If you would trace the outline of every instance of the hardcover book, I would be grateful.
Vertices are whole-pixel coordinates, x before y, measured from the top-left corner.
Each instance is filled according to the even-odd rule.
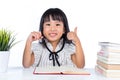
[[[95,67],[96,72],[101,73],[99,74],[106,76],[104,77],[115,78],[120,78],[120,70],[108,70],[98,65]]]
[[[120,44],[116,43],[106,42],[99,42],[99,44],[101,47],[101,51],[109,52],[120,53]]]
[[[98,60],[107,64],[120,64],[120,59],[118,58],[108,58],[103,56],[97,55],[97,58]]]
[[[99,45],[102,46],[107,46],[112,47],[116,47],[120,48],[120,44],[116,43],[108,42],[99,42]]]
[[[113,70],[120,70],[120,64],[107,64],[101,61],[97,60],[97,65],[99,65],[104,68],[106,69]]]
[[[107,58],[119,58],[120,60],[120,53],[112,52],[111,52],[100,51],[96,54]]]

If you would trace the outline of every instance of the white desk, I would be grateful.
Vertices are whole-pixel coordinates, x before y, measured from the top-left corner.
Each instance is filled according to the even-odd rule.
[[[0,80],[120,80],[120,77],[119,79],[117,78],[107,78],[97,73],[96,73],[94,69],[85,69],[87,70],[92,74],[90,75],[37,75],[33,74],[33,70],[35,69],[31,68],[25,69],[22,67],[14,67],[12,68],[8,68],[8,71],[5,73],[0,73]]]

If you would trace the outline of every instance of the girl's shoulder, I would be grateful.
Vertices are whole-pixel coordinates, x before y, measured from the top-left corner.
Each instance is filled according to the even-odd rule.
[[[75,46],[74,43],[65,43],[65,46],[70,47],[74,47]]]
[[[41,46],[42,46],[41,43],[37,42],[36,43],[32,43],[32,46],[36,47]]]
[[[65,43],[64,50],[66,54],[66,55],[70,55],[74,53],[75,53],[75,45],[72,43]]]
[[[74,43],[65,43],[65,48],[70,49],[74,49],[75,47]]]
[[[34,43],[32,43],[32,49],[39,49],[43,48],[43,47],[42,43],[36,42]]]

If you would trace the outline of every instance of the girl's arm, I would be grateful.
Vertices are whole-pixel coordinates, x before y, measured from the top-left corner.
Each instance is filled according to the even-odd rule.
[[[71,58],[72,58],[72,60],[76,65],[78,68],[83,68],[85,64],[85,62],[84,53],[82,48],[81,43],[77,35],[77,28],[75,28],[74,32],[69,32],[67,36],[69,40],[72,40],[74,42],[76,51],[75,50],[75,54],[73,54]]]
[[[31,45],[32,43],[27,40],[26,43],[23,55],[23,66],[26,68],[30,67],[33,63],[34,61],[34,55],[31,50]]]
[[[34,55],[31,49],[32,42],[40,39],[41,37],[42,39],[41,33],[39,32],[32,32],[27,39],[24,51],[23,56],[23,62],[22,63],[25,68],[27,68],[31,66],[34,62]]]
[[[74,63],[75,63],[78,68],[83,68],[85,66],[85,62],[84,53],[80,42],[79,39],[76,43],[75,41],[75,47],[76,49],[75,54],[72,55],[72,59]]]

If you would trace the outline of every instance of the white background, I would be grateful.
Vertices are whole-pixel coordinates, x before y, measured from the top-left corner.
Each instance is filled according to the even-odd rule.
[[[71,30],[72,32],[77,25],[78,29],[78,35],[81,41],[82,46],[84,51],[86,63],[86,68],[94,68],[96,64],[96,55],[99,50],[98,42],[103,41],[107,41],[111,42],[120,43],[120,28],[119,30],[120,24],[120,1],[118,0],[1,0],[0,3],[0,28],[7,28],[17,33],[17,40],[15,41],[19,41],[20,40],[21,42],[14,46],[11,50],[11,52],[9,60],[9,67],[14,66],[22,66],[22,59],[25,42],[30,32],[34,31],[38,31],[39,27],[39,24],[41,16],[45,10],[52,7],[56,7],[60,8],[64,11],[68,18],[69,24]]]

